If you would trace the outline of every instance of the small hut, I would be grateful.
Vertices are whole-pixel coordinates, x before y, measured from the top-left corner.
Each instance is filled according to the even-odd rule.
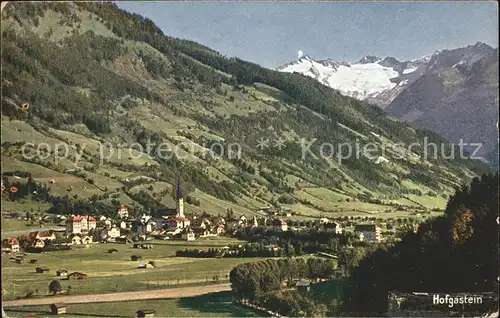
[[[155,311],[156,310],[148,309],[141,309],[143,310],[138,310],[136,313],[138,318],[154,317]]]
[[[36,269],[36,273],[43,273],[47,271],[49,271],[49,269],[45,267],[37,267]]]
[[[296,283],[296,287],[299,292],[306,292],[310,291],[310,281],[304,280],[300,280]]]
[[[82,280],[87,278],[87,274],[82,273],[78,272],[74,272],[72,273],[67,275],[67,279],[70,280]]]
[[[131,261],[136,261],[140,259],[142,259],[142,257],[141,256],[133,255],[131,257]]]
[[[67,308],[66,304],[60,303],[53,303],[55,304],[51,304],[50,306],[52,314],[58,315],[63,314],[64,314],[67,312]]]
[[[68,271],[66,270],[57,270],[56,272],[56,276],[63,277],[67,277],[68,275]]]

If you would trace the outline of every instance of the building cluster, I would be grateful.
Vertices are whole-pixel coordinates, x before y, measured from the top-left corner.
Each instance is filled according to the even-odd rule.
[[[122,205],[118,208],[114,219],[103,216],[98,220],[91,216],[83,215],[72,215],[68,218],[60,216],[61,220],[67,223],[65,229],[58,233],[54,231],[39,231],[33,232],[22,238],[10,238],[2,240],[2,252],[17,252],[23,247],[39,248],[44,249],[46,245],[54,242],[58,238],[62,238],[63,244],[72,245],[85,245],[93,243],[108,242],[128,243],[138,240],[160,239],[167,240],[181,240],[190,241],[201,238],[226,234],[232,235],[242,228],[264,228],[276,231],[300,230],[304,228],[313,227],[338,234],[343,232],[342,223],[323,218],[313,221],[285,221],[278,217],[290,214],[290,211],[272,212],[263,208],[260,212],[267,212],[267,216],[263,217],[247,219],[245,216],[225,218],[218,216],[186,217],[184,210],[184,200],[180,183],[176,189],[176,201],[175,214],[170,216],[154,217],[144,215],[135,218],[131,217],[130,208],[126,205]],[[354,230],[360,241],[375,242],[381,242],[381,228],[375,224],[356,224]],[[22,247],[19,240],[23,241]]]

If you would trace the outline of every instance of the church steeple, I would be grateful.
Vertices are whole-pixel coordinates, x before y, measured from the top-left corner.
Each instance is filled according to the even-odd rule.
[[[181,186],[179,181],[177,184],[176,193],[176,197],[177,201],[176,206],[177,217],[184,218],[184,213],[183,196]]]
[[[177,200],[182,199],[183,199],[183,197],[181,185],[180,183],[177,184],[176,193],[176,198]]]

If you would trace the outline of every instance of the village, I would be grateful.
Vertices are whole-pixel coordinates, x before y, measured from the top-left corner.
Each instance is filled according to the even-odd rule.
[[[133,243],[151,240],[177,240],[190,241],[224,235],[230,236],[242,228],[263,228],[274,231],[299,231],[306,228],[314,227],[339,234],[343,232],[343,225],[353,222],[338,220],[334,221],[324,217],[313,221],[286,221],[281,217],[291,217],[290,212],[270,212],[268,207],[261,210],[270,216],[248,218],[243,215],[237,217],[227,218],[207,215],[187,217],[184,212],[184,202],[181,185],[177,185],[175,215],[156,217],[145,215],[134,218],[130,217],[130,207],[122,204],[117,211],[115,219],[103,216],[97,218],[87,215],[56,216],[60,228],[43,231],[35,231],[20,237],[9,237],[2,241],[2,253],[18,252],[22,249],[32,252],[41,252],[55,246],[85,245],[97,243]],[[354,224],[354,231],[360,241],[373,242],[379,242],[383,240],[381,233],[383,227],[378,223],[372,223]],[[147,248],[152,246],[145,244],[134,244],[134,247],[142,247]]]

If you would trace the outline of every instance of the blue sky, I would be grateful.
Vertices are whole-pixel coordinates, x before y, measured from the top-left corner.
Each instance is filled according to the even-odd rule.
[[[117,2],[118,6],[130,12],[134,12],[149,18],[167,35],[192,40],[212,48],[228,56],[235,56],[270,68],[274,68],[297,58],[297,52],[301,50],[315,59],[331,58],[338,61],[355,61],[366,55],[375,55],[381,57],[392,56],[400,60],[417,58],[435,51],[465,46],[481,41],[498,48],[498,5],[496,1],[484,2],[298,2],[176,2]]]

